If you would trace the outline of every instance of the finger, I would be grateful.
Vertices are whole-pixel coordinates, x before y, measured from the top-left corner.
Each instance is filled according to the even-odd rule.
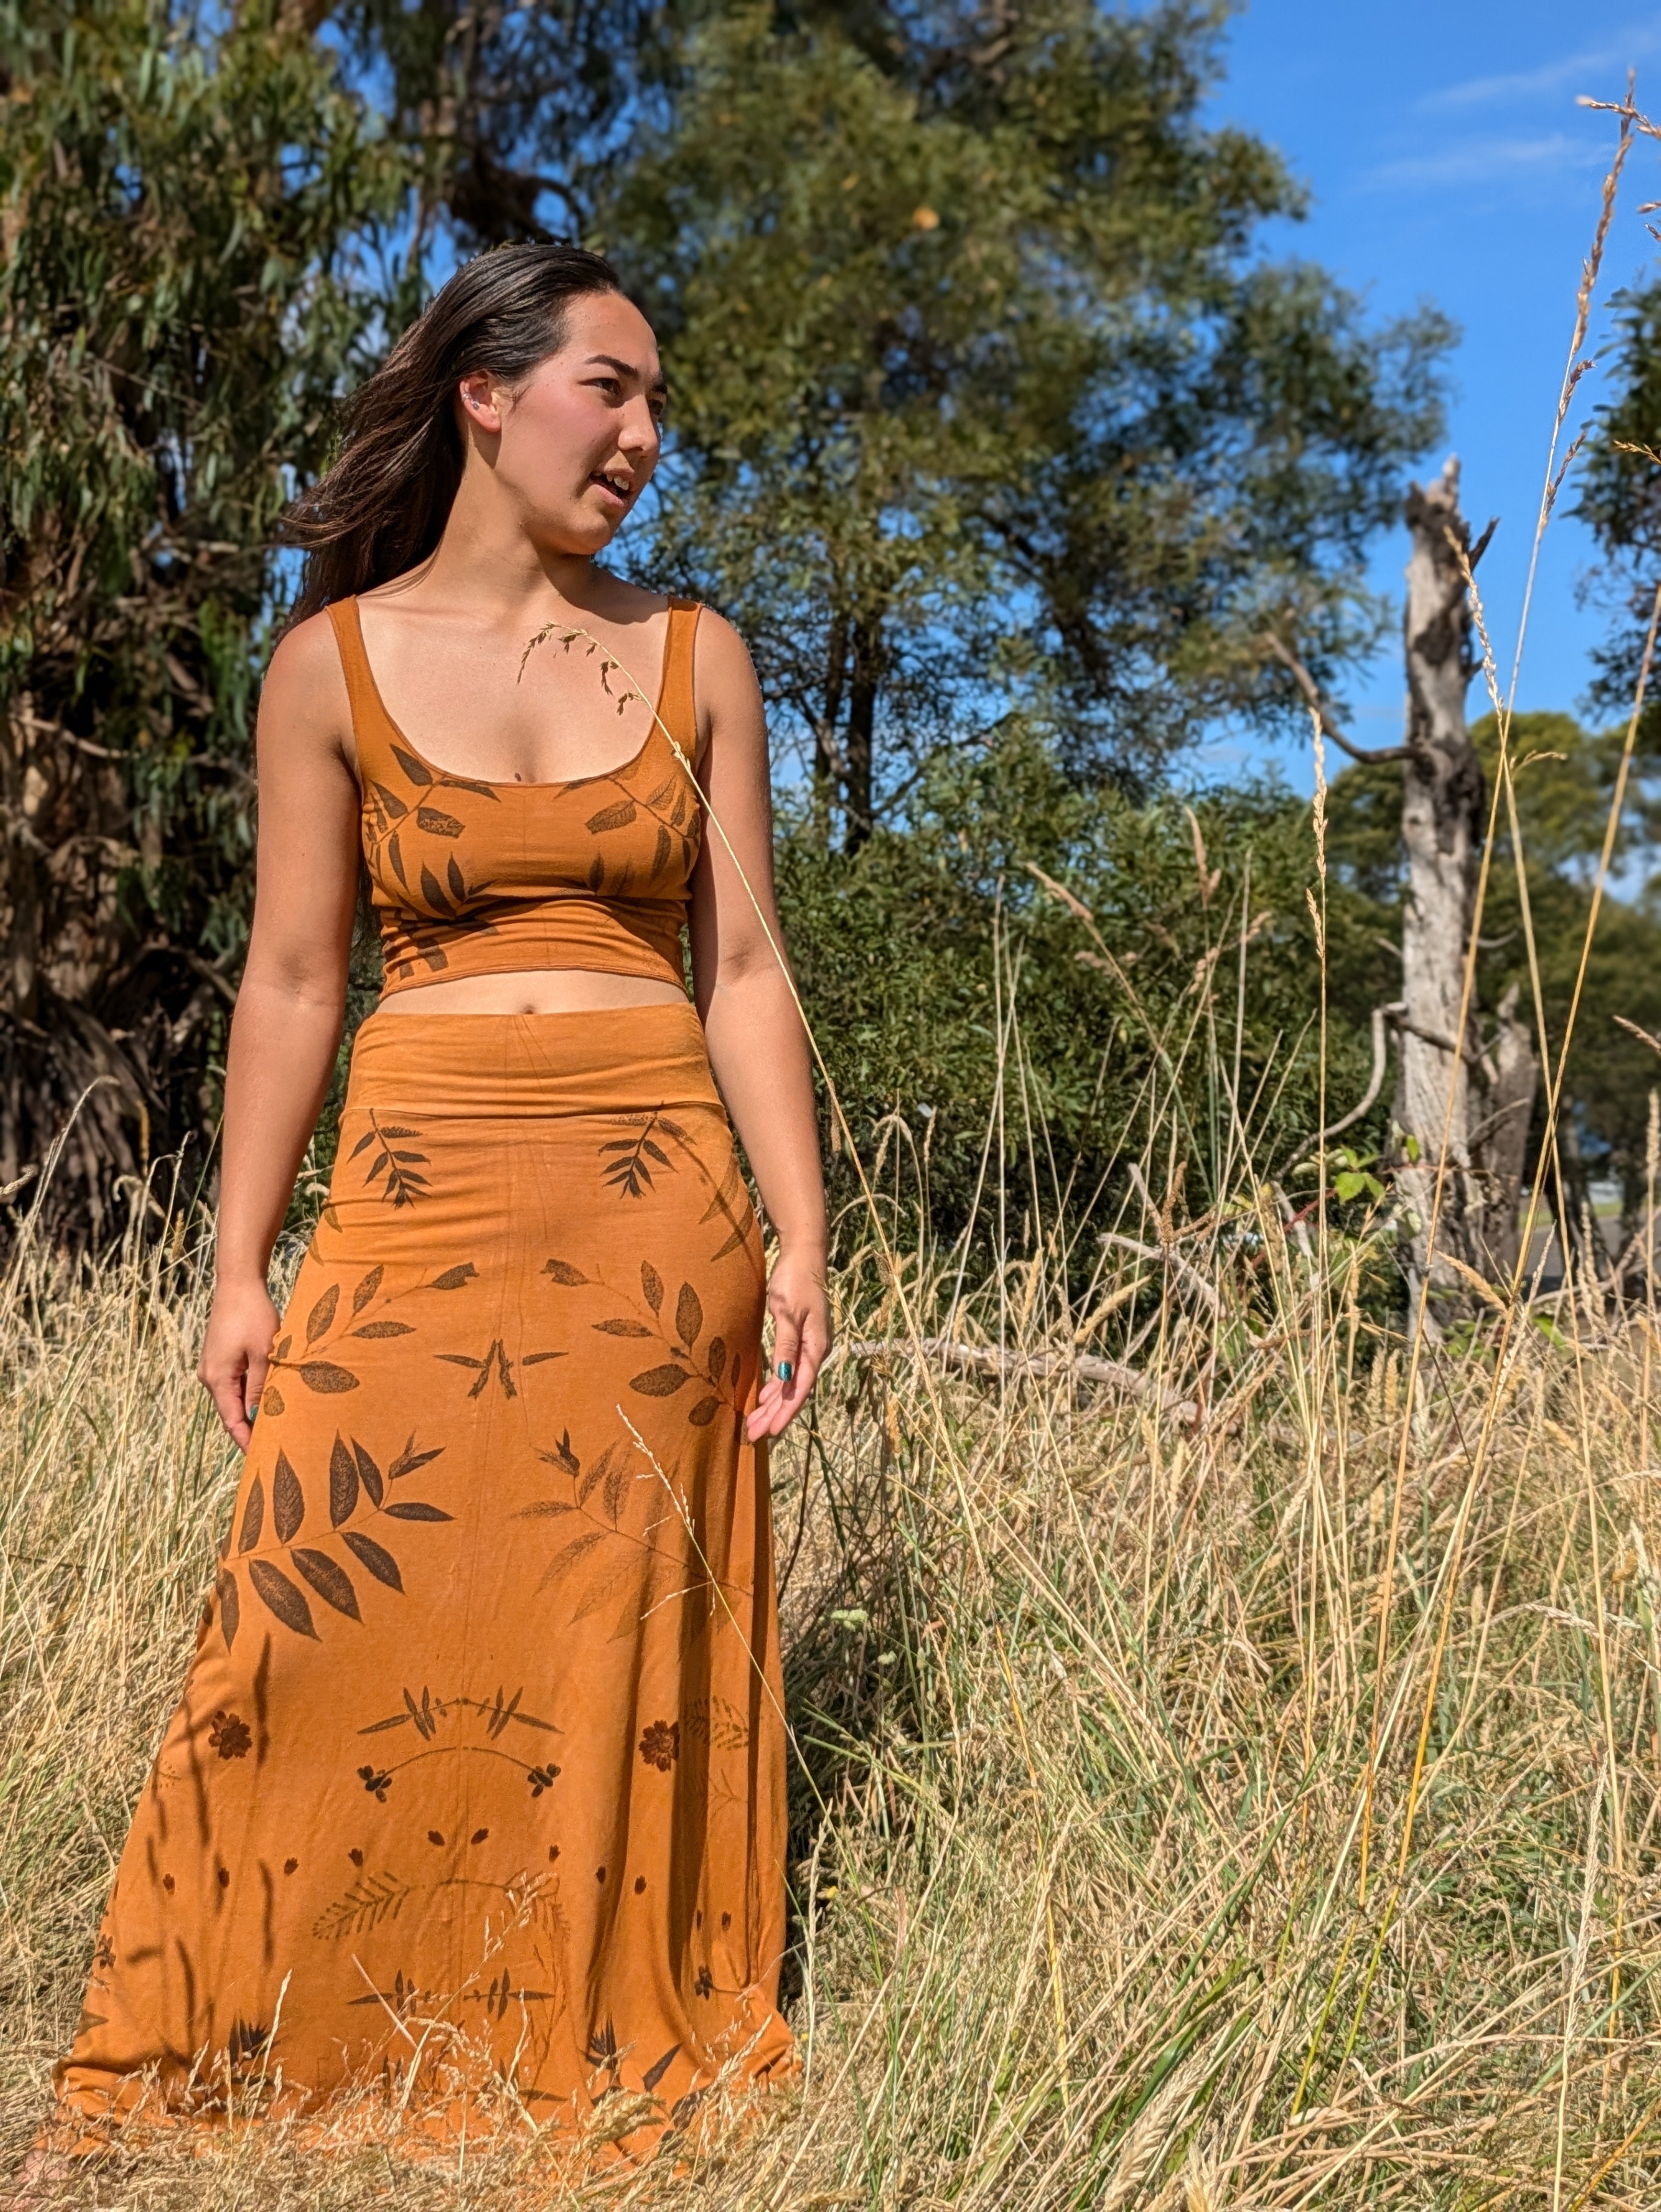
[[[228,1370],[217,1366],[210,1368],[204,1364],[198,1376],[210,1394],[223,1425],[234,1442],[246,1452],[251,1439],[252,1427],[244,1385],[244,1373],[240,1370]]]
[[[773,1361],[774,1373],[782,1398],[794,1403],[801,1394],[801,1316],[788,1310],[776,1317]]]
[[[232,1438],[243,1451],[247,1450],[252,1437],[252,1428],[247,1416],[240,1378],[221,1378],[205,1382],[222,1422]]]
[[[270,1355],[268,1347],[261,1346],[252,1348],[246,1356],[246,1371],[243,1382],[243,1396],[249,1417],[256,1411],[263,1395],[270,1369]]]
[[[807,1316],[802,1328],[800,1350],[801,1385],[800,1395],[804,1397],[812,1390],[830,1351],[830,1337],[828,1316],[814,1310]]]

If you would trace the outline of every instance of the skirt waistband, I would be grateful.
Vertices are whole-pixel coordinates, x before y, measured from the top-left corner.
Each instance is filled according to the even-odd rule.
[[[722,1110],[710,1070],[703,1027],[693,1006],[684,1003],[541,1014],[373,1012],[356,1034],[345,1110],[375,1109],[473,1118],[523,1117],[700,1109]]]

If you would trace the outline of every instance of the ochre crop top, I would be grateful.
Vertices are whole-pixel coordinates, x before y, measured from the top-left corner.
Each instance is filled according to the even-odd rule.
[[[356,599],[330,605],[349,691],[361,787],[362,845],[380,925],[386,994],[436,979],[566,968],[646,976],[684,985],[680,940],[703,832],[700,795],[670,739],[691,763],[697,749],[692,674],[697,605],[672,599],[657,713],[640,750],[617,770],[565,783],[493,784],[443,770],[422,757],[388,715],[365,653]]]

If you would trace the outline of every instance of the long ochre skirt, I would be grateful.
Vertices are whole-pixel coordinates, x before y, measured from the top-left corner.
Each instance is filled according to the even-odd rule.
[[[66,2120],[263,2106],[312,2112],[364,2092],[440,2133],[488,2105],[618,2142],[629,2158],[666,2148],[727,2084],[779,2077],[793,2051],[776,2002],[784,1935],[785,1776],[765,1452],[742,1436],[759,1380],[764,1272],[758,1231],[691,1007],[655,1006],[593,1014],[373,1016],[357,1036],[331,1194],[286,1310],[198,1645],[119,1862],[76,2043],[58,2076]]]

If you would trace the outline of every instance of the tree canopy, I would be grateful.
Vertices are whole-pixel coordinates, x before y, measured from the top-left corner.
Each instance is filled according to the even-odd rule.
[[[1379,331],[1320,270],[1260,258],[1260,227],[1300,204],[1279,157],[1248,134],[1205,126],[1200,102],[1216,64],[1217,11],[1182,4],[1109,13],[1085,0],[1047,0],[979,46],[903,25],[882,58],[834,17],[790,28],[762,7],[722,14],[697,32],[670,122],[636,149],[601,204],[602,233],[660,325],[673,386],[674,439],[651,550],[660,570],[729,610],[753,644],[766,685],[813,764],[822,816],[838,807],[850,844],[903,800],[931,747],[1021,706],[1044,722],[1069,760],[1134,775],[1169,757],[1208,719],[1281,716],[1295,697],[1261,643],[1269,622],[1292,623],[1312,665],[1329,671],[1373,633],[1363,549],[1393,509],[1404,464],[1437,435],[1445,323],[1432,311]]]

